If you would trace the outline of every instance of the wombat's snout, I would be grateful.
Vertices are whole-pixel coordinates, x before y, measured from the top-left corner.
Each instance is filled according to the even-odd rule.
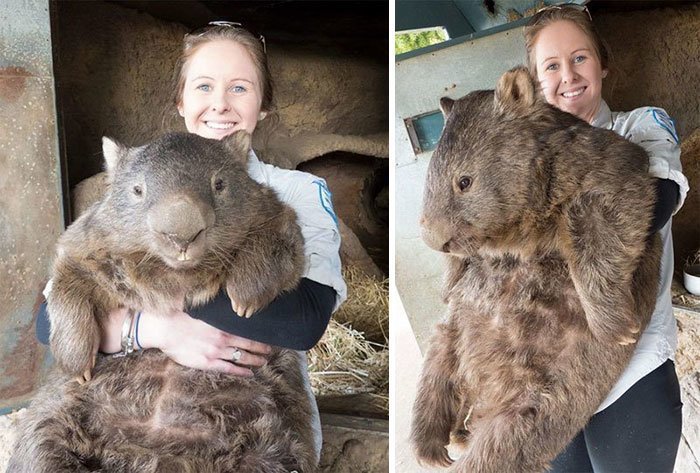
[[[206,230],[214,224],[215,218],[213,208],[198,197],[186,194],[176,194],[164,199],[149,211],[147,217],[147,223],[150,230],[157,235],[164,257],[183,262],[199,258],[203,252],[202,244],[198,244]]]
[[[420,220],[421,232],[422,238],[429,247],[437,251],[449,253],[452,239],[448,231],[447,226],[438,221],[438,219],[430,219],[423,215]]]

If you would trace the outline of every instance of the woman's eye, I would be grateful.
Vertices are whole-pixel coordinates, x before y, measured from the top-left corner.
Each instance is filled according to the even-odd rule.
[[[581,62],[585,61],[586,57],[582,55],[581,55],[574,57],[574,62],[577,63],[583,63]]]
[[[464,192],[465,191],[471,186],[472,182],[472,178],[468,176],[463,176],[459,178],[458,182],[458,186],[460,190],[460,191]]]
[[[245,87],[241,85],[236,85],[231,88],[231,91],[235,93],[243,93],[247,91],[246,87]]]
[[[201,84],[197,86],[196,89],[205,92],[209,92],[211,89],[210,85],[206,84]]]
[[[553,63],[546,66],[546,71],[555,71],[558,69],[558,65],[555,63]]]

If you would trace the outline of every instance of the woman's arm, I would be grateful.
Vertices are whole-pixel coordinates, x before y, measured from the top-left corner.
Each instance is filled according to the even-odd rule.
[[[186,366],[202,369],[213,369],[243,375],[251,374],[250,370],[238,367],[224,360],[230,360],[236,347],[244,353],[238,363],[242,365],[261,366],[266,361],[259,355],[269,353],[269,344],[306,351],[316,344],[324,332],[336,301],[336,293],[333,288],[304,278],[296,289],[280,296],[249,319],[238,317],[231,308],[231,303],[224,291],[208,304],[191,310],[191,316],[185,312],[175,310],[167,314],[157,314],[145,311],[139,319],[139,345],[143,348],[159,348],[175,361]],[[121,350],[121,327],[126,314],[126,308],[113,311],[102,326],[102,337],[100,349],[103,353],[113,353]],[[46,304],[41,305],[37,319],[37,337],[43,344],[48,344],[50,331],[49,321],[46,312]]]
[[[679,187],[677,183],[671,180],[656,178],[656,192],[657,196],[652,224],[649,234],[653,235],[666,225],[677,206],[679,191]]]
[[[203,306],[189,310],[191,314],[195,318],[224,331],[265,343],[300,350],[309,350],[319,341],[327,326],[336,301],[336,293],[333,288],[303,277],[297,289],[281,295],[266,307],[257,312],[250,318],[239,317],[232,309],[230,300],[224,291],[220,292],[214,300]]]

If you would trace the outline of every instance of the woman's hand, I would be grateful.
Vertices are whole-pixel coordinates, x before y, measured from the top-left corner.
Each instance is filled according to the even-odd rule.
[[[226,333],[190,316],[180,309],[171,309],[169,313],[159,314],[148,311],[142,311],[138,327],[138,340],[142,348],[158,348],[174,361],[184,366],[206,370],[214,370],[245,377],[254,376],[250,368],[266,365],[267,361],[264,356],[270,353],[271,346]],[[107,353],[115,352],[121,350],[121,326],[127,314],[126,309],[119,309],[110,313],[107,322],[103,324],[100,350]]]

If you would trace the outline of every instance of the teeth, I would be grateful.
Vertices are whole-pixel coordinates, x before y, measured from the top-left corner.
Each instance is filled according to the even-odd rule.
[[[215,129],[223,129],[221,130],[229,129],[233,128],[235,126],[235,122],[229,122],[221,123],[208,121],[204,123],[209,127]]]
[[[579,95],[582,94],[585,89],[586,88],[581,88],[575,91],[566,92],[562,94],[565,98],[571,98]]]
[[[178,261],[185,261],[189,260],[189,258],[186,252],[187,251],[181,251],[178,256]]]

